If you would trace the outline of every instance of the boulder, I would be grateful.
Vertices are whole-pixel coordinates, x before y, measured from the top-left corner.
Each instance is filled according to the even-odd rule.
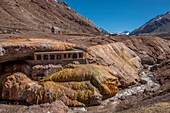
[[[0,78],[0,92],[1,92],[0,96],[2,99],[11,100],[16,100],[20,101],[29,102],[33,100],[34,100],[34,96],[29,96],[33,94],[33,89],[35,92],[37,88],[38,90],[40,86],[35,82],[28,78],[25,74],[18,72],[17,73],[1,75]]]

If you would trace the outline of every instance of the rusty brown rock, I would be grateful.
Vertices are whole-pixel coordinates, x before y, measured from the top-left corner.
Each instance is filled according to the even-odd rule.
[[[35,86],[39,87],[37,83],[32,81],[32,80],[28,78],[25,74],[18,72],[17,73],[11,74],[1,75],[0,80],[0,87],[1,93],[0,97],[3,99],[12,100],[16,100],[28,102],[33,100],[34,99],[31,99],[35,97],[30,97],[28,96],[32,94],[32,90]]]
[[[125,87],[137,83],[135,82],[139,81],[139,77],[138,75],[140,71],[143,67],[142,67],[140,58],[137,56],[138,55],[122,43],[118,42],[119,43],[112,43],[104,45],[93,46],[88,48],[88,57],[90,62],[92,63],[96,63],[100,65],[108,66],[111,70],[111,71],[117,75],[121,84],[121,86]]]

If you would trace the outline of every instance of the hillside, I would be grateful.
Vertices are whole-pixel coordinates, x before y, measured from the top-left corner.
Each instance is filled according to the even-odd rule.
[[[168,12],[165,14],[159,15],[152,19],[148,22],[139,28],[131,32],[131,35],[138,34],[145,34],[149,33],[152,34],[156,34],[169,33],[170,31],[170,12]]]
[[[93,34],[97,35],[102,33],[102,30],[99,28],[92,22],[85,17],[82,16],[77,13],[72,9],[64,2],[57,2],[54,0],[1,0],[0,3],[0,34],[17,34],[24,33],[31,34],[35,32],[38,33],[50,33],[50,30],[52,26],[53,25],[55,29],[65,34],[67,33],[76,34],[83,34],[81,33],[89,34]]]

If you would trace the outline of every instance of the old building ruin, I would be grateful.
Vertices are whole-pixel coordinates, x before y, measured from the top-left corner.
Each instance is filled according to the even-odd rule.
[[[74,63],[72,62],[77,61],[81,64],[87,64],[88,62],[86,58],[84,58],[84,52],[79,50],[75,50],[77,51],[60,51],[44,52],[35,52],[34,55],[34,59],[32,60],[27,60],[28,63],[32,65],[45,65],[50,64],[59,65],[59,64],[63,66],[68,64],[70,63]]]

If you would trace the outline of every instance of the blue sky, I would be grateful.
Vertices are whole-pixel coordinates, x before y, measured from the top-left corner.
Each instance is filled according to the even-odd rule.
[[[167,13],[165,12],[170,11],[170,0],[64,0],[68,5],[80,14],[84,16],[85,16],[91,20],[98,26],[112,33],[119,32],[126,30],[132,31],[133,30],[139,27],[154,17],[160,14]]]

